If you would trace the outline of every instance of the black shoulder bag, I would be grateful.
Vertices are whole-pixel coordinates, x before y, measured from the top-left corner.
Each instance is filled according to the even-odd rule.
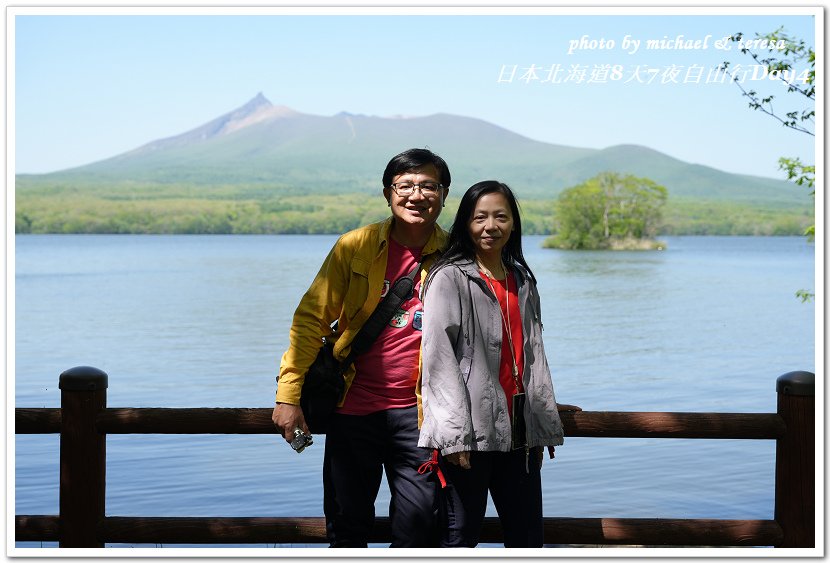
[[[368,350],[403,302],[411,296],[415,284],[414,279],[421,266],[420,261],[409,274],[396,280],[385,297],[380,302],[353,339],[349,354],[342,363],[338,362],[333,353],[333,343],[326,339],[316,358],[309,368],[302,389],[300,403],[307,424],[312,434],[326,433],[329,421],[343,395],[345,387],[344,373],[358,355]]]

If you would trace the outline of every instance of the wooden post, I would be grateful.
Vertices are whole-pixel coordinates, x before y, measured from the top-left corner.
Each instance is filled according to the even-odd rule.
[[[79,366],[63,372],[60,377],[62,421],[60,443],[60,490],[59,494],[60,526],[60,547],[103,547],[103,543],[97,540],[97,527],[105,515],[105,467],[106,463],[105,436],[96,430],[96,417],[106,406],[107,374],[93,367]]]
[[[787,427],[784,436],[777,440],[776,449],[775,503],[775,519],[783,529],[783,540],[779,547],[815,548],[815,375],[809,372],[795,371],[784,374],[777,379],[778,406],[777,410]]]

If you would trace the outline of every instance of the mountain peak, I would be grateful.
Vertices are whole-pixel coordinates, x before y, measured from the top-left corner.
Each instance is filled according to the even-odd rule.
[[[167,147],[184,145],[197,141],[203,141],[215,137],[227,134],[266,120],[290,117],[301,114],[285,106],[275,106],[264,96],[262,92],[258,92],[256,96],[240,107],[209,122],[192,130],[176,136],[154,141],[138,148],[134,152],[156,151]]]
[[[232,113],[247,113],[254,112],[263,108],[271,108],[273,105],[260,91],[257,95]]]
[[[271,104],[271,102],[264,96],[262,92],[258,92],[256,96],[249,103],[253,102],[257,102]]]
[[[223,116],[222,117],[229,121],[239,119],[243,119],[248,116],[266,111],[273,107],[273,104],[260,92],[255,96],[243,105]]]
[[[216,124],[222,125],[215,130],[214,134],[225,134],[251,125],[266,120],[300,115],[295,111],[285,106],[275,106],[260,92],[244,105],[220,118],[220,122]]]

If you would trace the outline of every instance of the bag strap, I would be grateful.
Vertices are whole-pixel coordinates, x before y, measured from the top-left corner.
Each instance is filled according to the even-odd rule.
[[[421,268],[423,261],[420,261],[410,273],[397,279],[388,292],[368,318],[352,341],[350,352],[343,362],[342,367],[343,371],[354,361],[355,357],[367,350],[380,334],[400,305],[410,297],[415,285],[414,278]]]

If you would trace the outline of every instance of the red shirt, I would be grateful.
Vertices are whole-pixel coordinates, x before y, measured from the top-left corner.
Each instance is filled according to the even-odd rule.
[[[507,398],[508,414],[512,416],[512,397],[517,391],[516,381],[513,375],[513,365],[514,357],[518,370],[518,391],[522,392],[522,379],[524,359],[523,354],[523,336],[521,315],[518,303],[517,287],[514,274],[508,272],[506,279],[500,280],[490,278],[481,272],[482,277],[497,297],[501,311],[502,341],[499,380]],[[513,350],[511,355],[511,338],[508,337],[507,326],[508,319],[512,338]],[[509,310],[508,307],[508,294],[509,296]]]
[[[411,407],[417,404],[415,389],[417,378],[421,339],[423,307],[420,298],[420,276],[416,274],[413,295],[404,302],[369,349],[354,360],[356,375],[348,391],[343,405],[337,411],[344,414],[363,415],[387,409]],[[387,264],[383,288],[378,301],[384,297],[394,281],[410,272],[421,259],[421,249],[407,248],[390,238]]]

